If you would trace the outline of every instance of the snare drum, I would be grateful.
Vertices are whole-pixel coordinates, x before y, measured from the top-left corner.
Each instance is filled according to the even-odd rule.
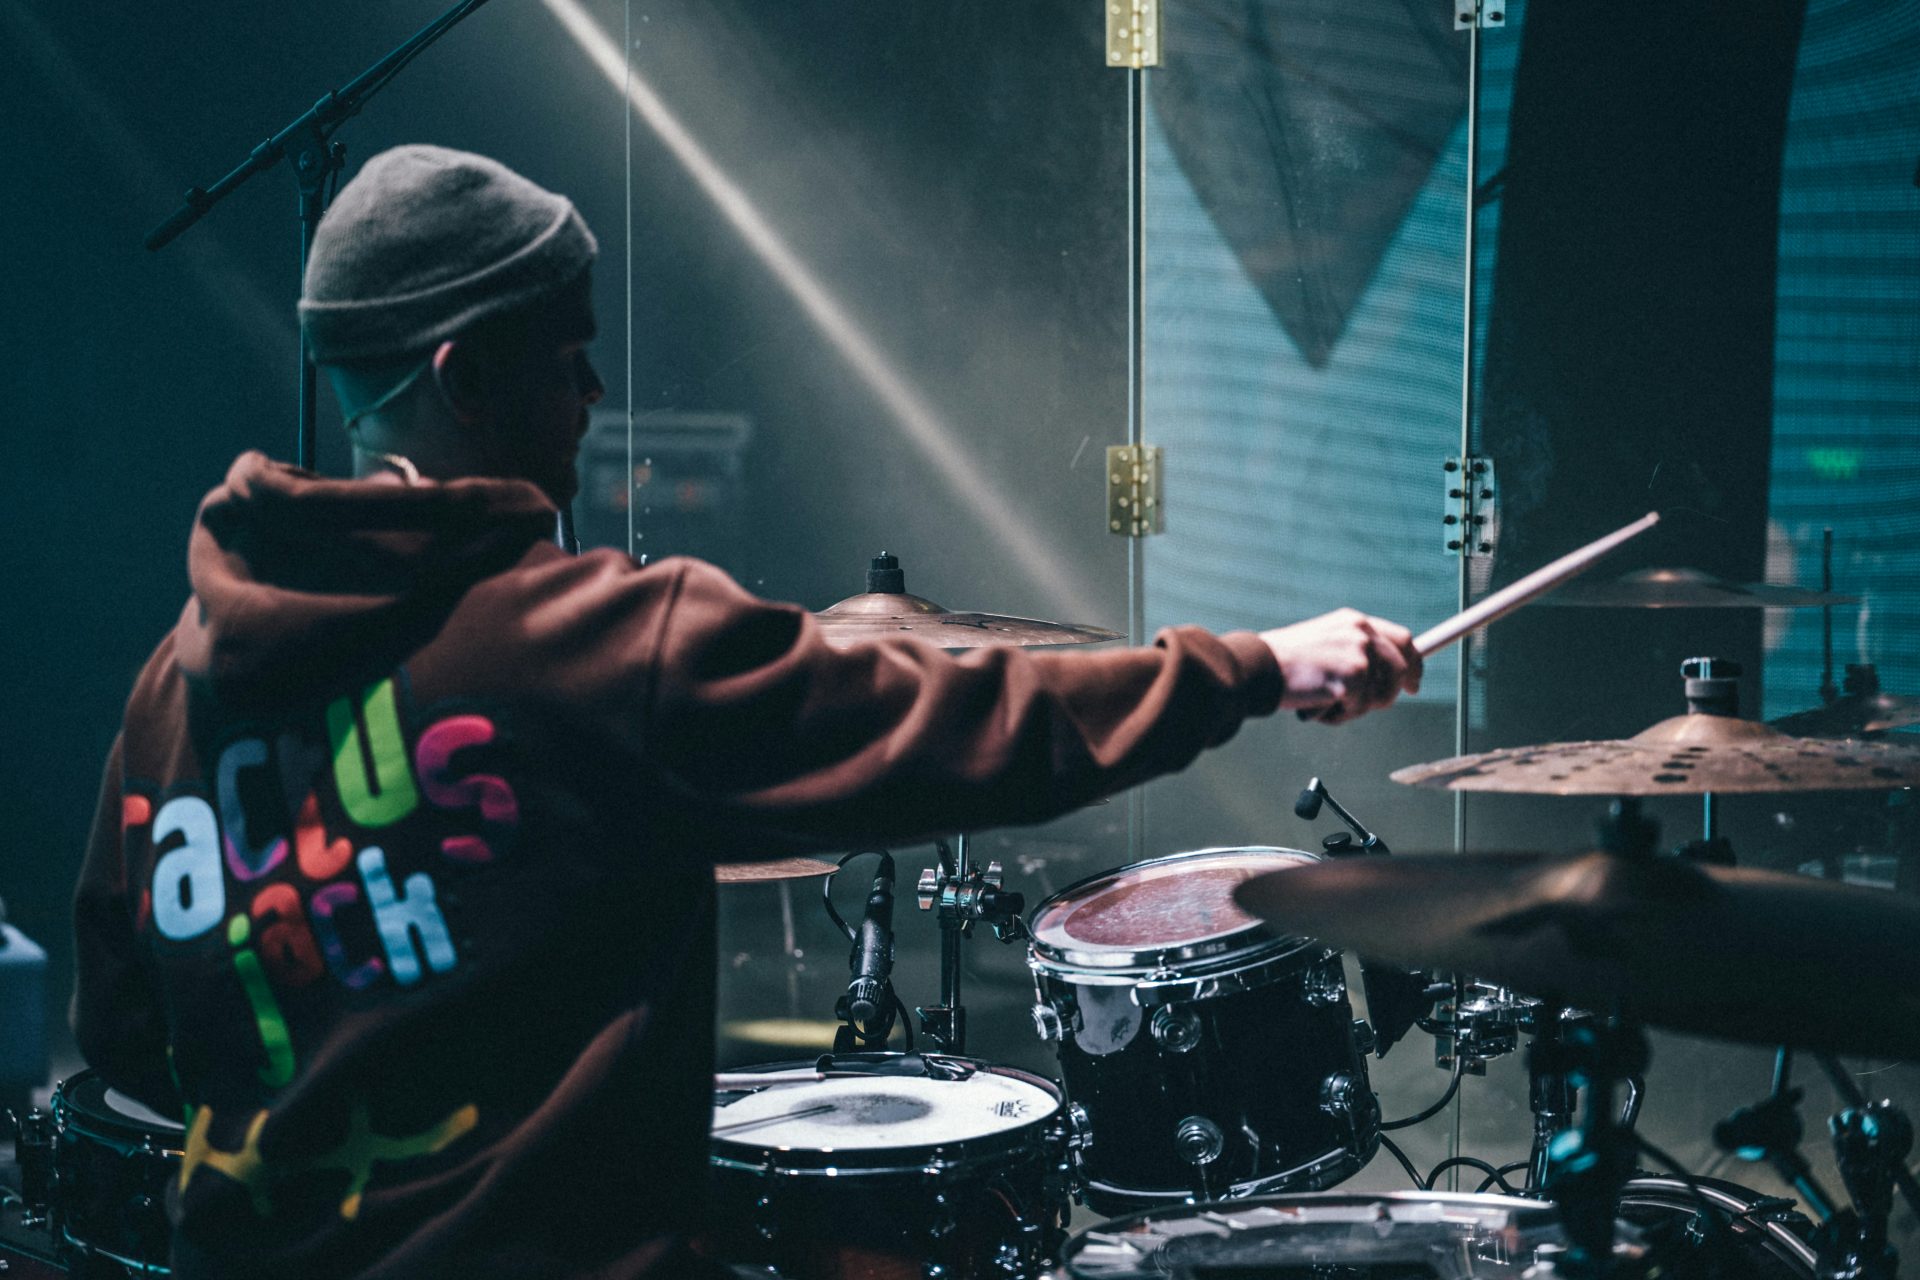
[[[1384,1195],[1317,1194],[1269,1196],[1218,1204],[1155,1210],[1102,1224],[1074,1237],[1061,1253],[1067,1280],[1163,1280],[1168,1276],[1239,1275],[1269,1277],[1338,1276],[1345,1280],[1547,1280],[1567,1248],[1555,1208],[1545,1202],[1501,1196],[1410,1192]],[[1696,1225],[1697,1207],[1682,1182],[1648,1177],[1628,1182],[1621,1203],[1614,1255],[1625,1262],[1661,1257],[1660,1269],[1626,1267],[1622,1274],[1670,1274],[1700,1280],[1809,1280],[1816,1275],[1815,1254],[1802,1237],[1805,1223],[1783,1203],[1728,1183],[1702,1180],[1703,1196],[1732,1220],[1724,1248],[1716,1252]]]
[[[1277,936],[1233,904],[1233,888],[1258,874],[1318,862],[1312,854],[1277,847],[1207,849],[1149,860],[1080,882],[1042,903],[1032,915],[1029,960],[1036,984],[1035,1022],[1043,1038],[1055,1042],[1067,1096],[1089,1114],[1092,1140],[1084,1156],[1088,1201],[1107,1214],[1151,1205],[1330,1187],[1362,1168],[1377,1150],[1379,1113],[1356,1036],[1340,953],[1319,943]]]
[[[104,1274],[116,1268],[133,1275],[168,1275],[170,1228],[164,1209],[167,1184],[177,1175],[184,1144],[185,1128],[113,1089],[89,1069],[62,1081],[53,1095],[51,1221],[55,1246],[79,1274]]]
[[[715,1092],[711,1154],[715,1191],[713,1251],[726,1262],[771,1265],[791,1280],[837,1280],[854,1277],[991,1277],[1036,1275],[1056,1254],[1068,1213],[1067,1172],[1073,1136],[1070,1115],[1056,1086],[1035,1076],[971,1059],[931,1055],[839,1054],[824,1075],[811,1063],[784,1063],[729,1074],[729,1085],[753,1075],[746,1087]]]

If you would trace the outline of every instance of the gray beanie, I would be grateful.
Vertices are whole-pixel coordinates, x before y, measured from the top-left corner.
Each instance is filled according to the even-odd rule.
[[[374,155],[342,190],[320,223],[309,258],[298,312],[316,364],[334,364],[391,359],[427,349],[478,322],[529,304],[577,279],[597,253],[596,241],[570,201],[527,180],[496,161],[474,154],[428,145],[406,145]]]

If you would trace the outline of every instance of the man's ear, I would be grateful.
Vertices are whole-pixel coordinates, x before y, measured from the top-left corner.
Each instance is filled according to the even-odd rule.
[[[431,357],[431,371],[435,382],[456,420],[465,425],[471,425],[480,419],[484,411],[487,395],[485,374],[474,347],[455,338],[441,342]]]

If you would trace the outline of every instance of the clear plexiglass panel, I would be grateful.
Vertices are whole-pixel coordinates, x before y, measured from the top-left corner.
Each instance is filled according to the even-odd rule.
[[[631,370],[609,370],[610,394],[588,445],[581,533],[647,557],[693,552],[718,562],[755,592],[820,609],[863,591],[869,560],[884,552],[899,557],[908,591],[946,607],[1126,630],[1126,546],[1105,528],[1104,449],[1126,438],[1127,205],[1126,79],[1104,66],[1100,8],[1022,3],[770,5],[738,0],[584,1],[573,18],[629,104],[621,178],[632,185],[626,244],[607,247],[627,268],[606,301],[631,315]],[[820,904],[820,880],[721,890],[720,1059],[729,1064],[812,1056],[829,1047],[849,949]],[[972,857],[1003,862],[1008,886],[1035,898],[1045,879],[1125,859],[1127,806],[1097,806],[1043,827],[976,839]],[[1042,1068],[1050,1057],[1032,1034],[1024,953],[982,931],[970,945],[963,988],[971,1052]],[[897,849],[898,991],[909,1006],[937,1003],[939,929],[914,907],[913,883],[933,852]],[[837,885],[841,910],[856,914],[872,870],[859,863]]]

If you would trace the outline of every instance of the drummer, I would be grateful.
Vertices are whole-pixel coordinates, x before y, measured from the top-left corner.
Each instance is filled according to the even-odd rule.
[[[552,543],[557,510],[574,496],[577,447],[602,386],[587,358],[594,238],[570,203],[489,159],[413,145],[369,159],[318,228],[299,309],[304,333],[340,400],[352,448],[353,478],[325,478],[246,453],[204,500],[188,540],[193,596],[138,678],[110,758],[76,904],[78,979],[72,1021],[84,1054],[111,1084],[187,1123],[185,1161],[169,1196],[177,1277],[679,1276],[699,1269],[685,1242],[702,1217],[715,981],[713,863],[918,841],[934,833],[1044,820],[1183,765],[1283,706],[1346,722],[1417,688],[1421,665],[1406,628],[1347,610],[1258,634],[1169,628],[1147,647],[1089,654],[983,649],[960,659],[910,638],[835,650],[803,609],[755,599],[710,565],[678,558],[643,567],[609,549],[571,557]]]

